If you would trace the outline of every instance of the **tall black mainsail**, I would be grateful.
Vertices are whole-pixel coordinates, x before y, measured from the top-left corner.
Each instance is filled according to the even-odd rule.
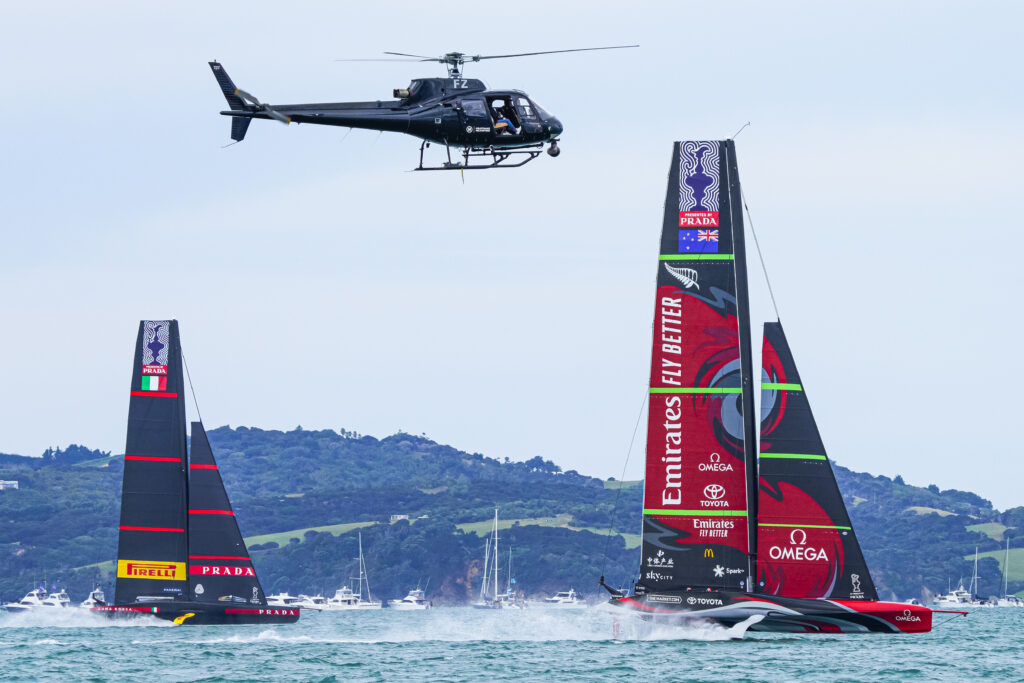
[[[115,603],[134,603],[141,597],[168,599],[187,599],[187,495],[185,412],[179,333],[177,321],[161,320],[140,322],[133,366],[127,430],[115,592]]]
[[[147,320],[140,323],[134,358],[127,434],[114,605],[98,605],[92,610],[111,614],[145,612],[180,623],[199,624],[238,623],[290,623],[299,619],[299,609],[268,607],[222,482],[203,423],[193,422],[191,460],[186,455],[186,444],[183,361],[177,320]]]

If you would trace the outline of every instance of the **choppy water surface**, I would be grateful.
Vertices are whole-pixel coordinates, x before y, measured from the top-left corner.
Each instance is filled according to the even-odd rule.
[[[658,631],[639,638],[629,624],[622,624],[619,640],[612,638],[611,616],[601,609],[564,612],[539,609],[499,612],[443,608],[420,612],[398,611],[305,613],[297,624],[267,628],[258,626],[172,626],[158,620],[114,621],[90,614],[0,614],[0,680],[179,681],[243,681],[298,680],[324,681],[425,680],[437,681],[518,680],[611,680],[778,681],[800,680],[892,681],[988,679],[1024,680],[1024,609],[975,610],[969,617],[953,619],[926,635],[813,635],[749,634],[744,641],[729,641],[718,627]]]

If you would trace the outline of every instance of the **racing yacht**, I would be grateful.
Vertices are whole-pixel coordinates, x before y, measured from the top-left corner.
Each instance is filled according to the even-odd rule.
[[[781,321],[765,323],[761,341],[761,368],[754,367],[740,183],[734,141],[677,141],[672,150],[657,270],[649,396],[640,571],[630,591],[622,592],[600,581],[612,596],[609,603],[645,620],[681,624],[698,618],[730,627],[740,638],[746,630],[825,633],[856,632],[909,633],[930,631],[934,609],[880,600],[839,490]],[[760,394],[760,416],[755,410],[755,391]]]
[[[289,624],[299,620],[300,608],[269,606],[227,496],[211,444],[201,421],[191,422],[191,439],[187,439],[184,372],[178,321],[174,320],[142,320],[139,325],[132,368],[125,450],[114,603],[92,606],[91,611],[111,616],[151,615],[178,624]]]

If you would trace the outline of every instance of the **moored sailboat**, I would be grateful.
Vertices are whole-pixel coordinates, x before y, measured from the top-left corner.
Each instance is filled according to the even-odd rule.
[[[301,611],[295,607],[280,608],[268,605],[223,486],[219,470],[202,423],[192,422],[191,453],[186,447],[183,365],[177,320],[141,321],[136,346],[129,406],[114,602],[91,607],[92,611],[112,615],[148,614],[180,624],[292,623],[298,619]]]
[[[353,590],[350,586],[345,586],[335,592],[334,596],[326,601],[323,609],[332,610],[343,610],[356,609],[360,610],[373,609],[381,609],[383,605],[380,600],[373,600],[370,589],[362,547],[360,531],[358,538],[358,548],[359,552],[358,561],[359,577],[349,577],[357,582],[357,589]]]
[[[879,601],[810,409],[807,397],[780,322],[765,324],[761,372],[761,419],[754,418],[754,373],[740,187],[734,142],[727,140],[677,142],[673,148],[658,268],[649,404],[641,572],[629,596],[606,585],[613,605],[631,608],[646,617],[680,621],[702,619],[753,630],[795,632],[921,632],[931,630],[933,610],[921,606]]]

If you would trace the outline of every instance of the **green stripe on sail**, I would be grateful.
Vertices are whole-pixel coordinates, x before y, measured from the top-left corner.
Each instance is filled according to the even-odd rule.
[[[827,460],[827,456],[823,455],[800,454],[790,453],[761,453],[759,457],[764,458],[789,459]]]
[[[668,509],[643,509],[643,515],[650,515],[681,516],[724,516],[747,517],[747,510],[690,510]]]
[[[728,394],[741,393],[742,389],[739,387],[650,387],[650,394]]]
[[[759,523],[758,527],[774,527],[797,528],[829,529],[838,530],[852,530],[852,528],[848,526],[817,525],[809,524],[794,524],[772,523]]]
[[[775,383],[763,382],[761,385],[762,389],[775,390],[789,390],[802,391],[802,385],[793,383]]]
[[[723,254],[711,253],[709,254],[661,254],[659,259],[663,261],[686,260],[734,260],[734,254]]]

